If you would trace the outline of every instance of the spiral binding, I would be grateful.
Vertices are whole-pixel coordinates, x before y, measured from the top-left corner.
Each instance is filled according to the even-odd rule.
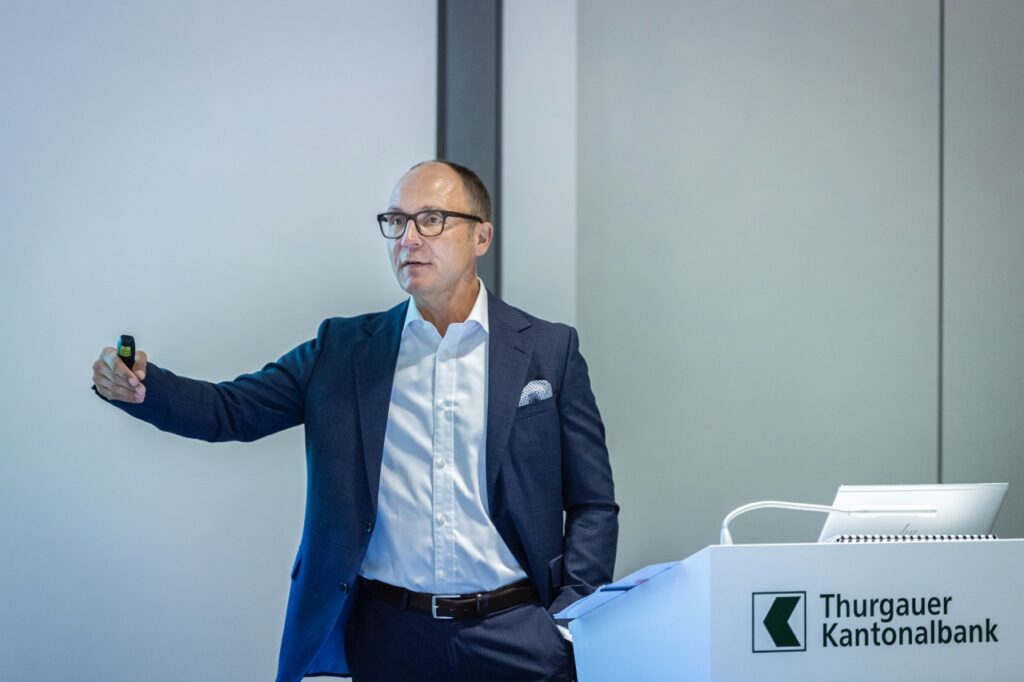
[[[998,536],[991,534],[956,534],[944,535],[927,534],[923,535],[840,535],[833,542],[842,543],[862,543],[907,542],[940,542],[997,540]]]

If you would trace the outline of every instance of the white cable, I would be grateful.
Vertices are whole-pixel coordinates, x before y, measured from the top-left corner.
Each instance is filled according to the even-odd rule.
[[[737,517],[747,512],[759,509],[769,508],[826,513],[834,512],[850,515],[881,516],[934,516],[938,510],[934,508],[922,508],[894,506],[871,508],[842,508],[824,505],[779,501],[760,501],[743,505],[733,510],[723,519],[720,537],[720,545],[732,545],[733,541],[728,525]]]

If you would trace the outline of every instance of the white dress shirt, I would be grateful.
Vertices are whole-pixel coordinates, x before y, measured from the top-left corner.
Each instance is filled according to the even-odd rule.
[[[466,322],[450,324],[443,339],[433,324],[423,319],[414,301],[410,299],[402,332],[386,428],[376,523],[360,572],[363,576],[416,591],[438,594],[463,594],[492,590],[527,577],[489,519],[486,486],[486,439],[488,316],[487,292],[481,281],[477,298]]]

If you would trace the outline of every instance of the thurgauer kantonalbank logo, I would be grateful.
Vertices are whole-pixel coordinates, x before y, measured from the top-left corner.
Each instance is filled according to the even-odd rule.
[[[806,651],[806,591],[792,591],[790,592],[752,592],[752,652],[757,653]]]
[[[994,645],[1000,642],[999,623],[975,613],[965,623],[958,616],[953,595],[934,594],[921,596],[871,596],[847,595],[837,592],[817,594],[814,610],[815,618],[812,629],[816,649],[826,650],[868,647],[899,647],[969,645]],[[752,592],[752,653],[807,651],[807,595],[805,591]]]

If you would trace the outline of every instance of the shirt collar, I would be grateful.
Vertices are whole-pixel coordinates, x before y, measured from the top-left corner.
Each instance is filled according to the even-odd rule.
[[[473,306],[465,322],[476,322],[485,332],[489,334],[488,296],[486,288],[478,276],[479,289],[477,297]],[[416,304],[414,299],[410,296],[403,328],[403,334],[413,321],[426,322],[423,318]]]

